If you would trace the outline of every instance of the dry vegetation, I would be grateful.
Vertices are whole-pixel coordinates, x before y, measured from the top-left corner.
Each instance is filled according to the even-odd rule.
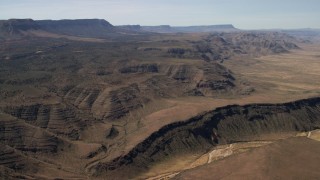
[[[179,154],[172,153],[171,149],[160,149],[154,153],[157,159],[156,163],[150,163],[148,158],[143,159],[132,169],[126,169],[132,162],[124,158],[125,165],[118,163],[118,158],[127,157],[128,153],[135,149],[149,137],[156,134],[158,138],[167,138],[157,132],[164,127],[173,126],[205,112],[229,105],[243,105],[259,103],[281,103],[320,96],[320,49],[318,44],[306,44],[286,34],[270,32],[249,32],[162,34],[134,32],[123,29],[117,33],[117,28],[105,23],[110,29],[101,31],[100,26],[95,29],[96,35],[85,29],[81,29],[70,26],[60,29],[41,29],[29,19],[31,29],[16,30],[4,33],[0,46],[0,145],[5,146],[4,150],[0,149],[0,178],[67,178],[71,179],[104,178],[103,165],[114,162],[117,171],[124,178],[132,174],[131,178],[145,178],[158,179],[172,177],[183,170],[189,169],[258,147],[281,138],[291,136],[293,132],[288,132],[260,134],[256,142],[225,142],[214,144],[206,144],[207,137],[200,132],[179,135],[175,148],[182,148]],[[319,138],[316,132],[308,136],[315,139]],[[179,133],[173,131],[172,139]],[[81,26],[81,22],[76,22],[75,27]],[[139,156],[145,155],[139,149]],[[113,178],[112,173],[105,176]],[[311,110],[317,112],[317,106]],[[165,152],[165,156],[157,155]]]
[[[320,141],[320,130],[315,130],[313,131],[305,132],[294,135],[275,134],[267,138],[272,141],[254,141],[248,142],[234,143],[226,145],[220,145],[215,147],[208,152],[202,155],[191,154],[191,155],[186,154],[181,157],[174,157],[169,161],[165,162],[160,165],[155,166],[147,173],[140,176],[139,178],[144,179],[152,180],[159,179],[169,179],[173,178],[181,173],[183,174],[187,172],[187,173],[194,168],[200,167],[204,165],[212,163],[213,164],[220,160],[227,158],[227,157],[236,155],[240,153],[244,153],[248,151],[255,151],[255,149],[260,147],[269,145],[272,143],[277,143],[281,139],[285,139],[295,137],[307,137],[314,140]],[[201,174],[200,172],[196,174]]]
[[[169,109],[163,110],[163,118],[159,111],[153,115],[162,119],[157,122],[164,122],[167,120],[164,116],[170,112],[173,117],[177,117],[182,116],[180,112],[184,112],[184,117],[180,119],[185,119],[194,115],[199,107],[199,113],[205,111],[230,104],[236,104],[265,103],[274,103],[294,101],[295,100],[319,96],[320,92],[320,84],[318,80],[320,77],[320,63],[319,54],[320,50],[318,45],[304,45],[301,50],[296,50],[288,54],[276,55],[271,55],[258,58],[238,59],[234,61],[226,61],[224,64],[236,74],[250,82],[254,86],[256,91],[250,95],[245,97],[231,97],[224,99],[211,99],[203,98],[175,100],[176,106]],[[186,163],[182,165],[177,164],[173,165],[169,163],[162,166],[167,167],[164,174],[163,168],[156,168],[151,170],[146,176],[155,172],[162,174],[155,177],[156,179],[171,178],[176,175],[182,170],[188,169],[192,167],[202,165],[208,162],[210,152],[203,155],[198,159],[192,163]],[[232,152],[243,152],[251,149],[255,142],[250,143],[238,144],[232,145]],[[229,146],[225,148],[222,145],[222,155],[218,153],[216,158],[220,160],[220,156],[228,156],[232,154]],[[311,135],[312,139],[318,139],[318,130]],[[180,158],[191,161],[195,159],[191,156],[189,159],[187,155]],[[268,144],[263,142],[261,144],[257,143],[257,147]],[[215,150],[221,148],[217,147],[212,151],[219,152]],[[178,161],[176,158],[170,161]]]
[[[240,59],[236,61],[230,61],[226,62],[226,66],[247,79],[249,82],[253,83],[257,90],[271,99],[278,100],[278,99],[282,101],[286,99],[291,100],[310,97],[319,95],[320,84],[318,80],[320,71],[319,64],[319,45],[315,44],[313,45],[301,45],[302,50],[295,50],[288,54],[264,56],[265,57],[250,59]]]
[[[240,177],[247,179],[272,179],[277,178],[284,179],[288,178],[291,179],[317,179],[319,176],[319,172],[315,169],[317,169],[319,157],[317,154],[320,146],[319,142],[302,137],[297,137],[278,141],[269,145],[231,156],[222,160],[188,171],[183,172],[173,179],[232,179]]]

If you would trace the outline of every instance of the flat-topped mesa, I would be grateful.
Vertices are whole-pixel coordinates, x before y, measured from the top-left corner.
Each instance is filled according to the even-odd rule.
[[[232,32],[239,31],[231,24],[224,24],[220,25],[213,25],[193,26],[171,26],[167,25],[153,26],[143,26],[140,28],[144,31],[154,32],[161,33],[192,33],[211,32]]]
[[[143,31],[151,32],[160,33],[176,33],[176,31],[169,25],[160,25],[158,26],[142,26],[141,29]]]
[[[137,31],[141,31],[142,30],[142,26],[138,25],[119,25],[121,26],[117,26],[117,27],[128,30]]]
[[[68,35],[75,36],[90,37],[99,38],[107,36],[108,34],[116,32],[116,28],[107,21],[102,19],[77,19],[75,20],[43,20],[37,21],[42,30],[53,33]]]
[[[109,22],[103,19],[73,19],[75,20],[68,19],[64,19],[62,20],[40,20],[36,21],[41,27],[46,28],[55,28],[78,26],[90,27],[91,26],[96,26],[108,28],[114,27]]]
[[[221,25],[212,25],[194,26],[188,26],[176,27],[172,27],[174,28],[178,31],[185,32],[222,32],[230,32],[239,31],[231,24],[223,24]]]
[[[47,34],[50,33],[61,35],[76,36],[80,37],[97,38],[104,38],[117,33],[121,33],[123,30],[115,27],[107,21],[103,19],[77,19],[73,20],[69,19],[59,20],[43,20],[21,19],[10,19],[6,20],[0,21],[0,38],[7,39],[13,39],[25,37],[26,35],[31,36],[36,36],[40,32]]]
[[[36,21],[35,21],[31,19],[10,19],[8,20],[4,20],[0,21],[0,29],[3,31],[11,33],[16,33],[20,31],[24,31],[32,29],[38,29],[40,28]]]
[[[228,28],[236,28],[231,24],[222,24],[220,25],[215,25],[203,26],[206,27],[213,27],[218,29],[221,28],[221,29]]]

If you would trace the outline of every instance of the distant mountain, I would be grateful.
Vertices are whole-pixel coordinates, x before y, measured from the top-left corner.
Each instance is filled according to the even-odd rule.
[[[148,34],[159,33],[198,33],[243,32],[243,30],[236,29],[232,24],[199,26],[172,26],[168,25],[152,26],[129,25],[115,26],[103,19],[83,19],[67,20],[69,19],[61,20],[43,20],[21,19],[11,19],[7,20],[0,20],[0,40],[8,40],[19,39],[29,37],[67,38],[72,40],[93,41],[104,41],[105,39],[112,40],[127,40],[129,35],[131,39],[141,39],[142,36],[146,38]],[[320,30],[312,29],[299,29],[295,30],[274,30],[272,31],[282,32],[309,40],[320,39]],[[257,30],[256,32],[263,32],[267,30]],[[93,39],[83,39],[85,38],[95,38]],[[140,37],[136,36],[140,34]]]
[[[136,31],[141,31],[142,30],[142,26],[138,25],[119,25],[121,26],[116,26],[122,29],[124,29]]]
[[[37,36],[46,37],[44,36],[53,37],[61,37],[72,36],[86,38],[113,38],[125,35],[126,34],[137,34],[138,32],[117,27],[114,26],[107,21],[102,19],[88,19],[66,20],[43,20],[21,19],[11,19],[7,20],[0,20],[0,39],[6,40],[11,39],[18,39],[24,37],[30,37]]]
[[[11,19],[9,20],[1,20],[0,22],[0,26],[2,31],[5,31],[9,33],[14,33],[19,31],[20,30],[38,29],[39,29],[39,26],[34,20],[30,19]]]
[[[159,26],[142,26],[141,30],[150,32],[163,33],[175,33],[179,32],[172,27],[168,25],[161,25]]]
[[[0,23],[0,39],[15,39],[24,36],[22,32],[25,31],[32,30],[36,30],[41,28],[39,26],[34,20],[30,19],[11,19],[7,20],[1,20]]]
[[[316,29],[306,28],[305,29],[301,29],[285,30],[281,30],[281,32],[297,37],[304,39],[308,41],[319,41],[320,39],[320,29]]]
[[[239,31],[231,24],[227,24],[223,25],[217,25],[201,26],[195,26],[179,27],[175,27],[173,28],[179,30],[177,31],[186,32],[210,32],[225,31],[223,32],[230,31]]]
[[[140,30],[151,32],[164,33],[188,33],[207,32],[230,32],[239,31],[234,26],[230,24],[225,24],[227,25],[217,25],[199,26],[171,26],[167,25],[155,26],[141,26]]]
[[[79,37],[82,38],[93,38],[106,39],[123,38],[124,35],[144,35],[152,33],[186,33],[209,32],[230,32],[239,31],[232,24],[221,25],[199,26],[171,26],[167,25],[155,26],[126,25],[122,26],[114,26],[107,21],[103,19],[81,19],[71,20],[67,19],[61,20],[43,20],[21,19],[10,19],[0,21],[0,40],[18,39],[28,37],[32,37],[36,36],[43,37],[60,38],[75,39]]]
[[[79,19],[75,20],[44,20],[36,21],[37,23],[41,28],[41,29],[49,32],[67,35],[79,36],[86,37],[94,37],[98,38],[101,37],[105,37],[106,34],[114,33],[118,30],[117,29],[107,21],[102,19]]]

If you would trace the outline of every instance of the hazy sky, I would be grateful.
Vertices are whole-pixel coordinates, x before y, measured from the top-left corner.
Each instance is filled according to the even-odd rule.
[[[0,0],[0,19],[19,18],[46,19],[68,19],[91,18],[98,18],[105,19],[115,25],[133,24],[148,25],[174,25],[178,26],[185,25],[201,25],[224,24],[232,24],[239,28],[246,29],[277,28],[320,28],[320,0]]]

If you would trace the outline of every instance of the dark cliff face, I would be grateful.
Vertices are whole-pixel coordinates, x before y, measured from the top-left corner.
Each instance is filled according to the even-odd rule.
[[[17,32],[21,30],[23,31],[33,29],[39,29],[39,26],[34,20],[30,19],[10,19],[6,21],[0,21],[0,26],[3,31],[10,32]]]
[[[105,37],[111,34],[119,31],[122,32],[122,31],[118,29],[112,25],[107,21],[102,19],[87,19],[65,20],[37,20],[35,21],[31,19],[12,19],[0,21],[0,36],[12,36],[14,37],[20,35],[22,31],[37,30],[46,31],[52,33],[67,35],[75,36],[90,37]]]
[[[18,39],[25,36],[21,33],[24,31],[31,30],[36,30],[40,28],[39,26],[34,20],[30,19],[10,19],[8,20],[1,20],[0,23],[0,40],[5,39]]]
[[[76,140],[79,139],[79,134],[82,129],[86,126],[84,120],[81,119],[74,109],[72,109],[60,104],[52,105],[46,105],[37,104],[28,106],[10,107],[6,107],[4,110],[6,113],[23,120],[27,123],[34,126],[49,130],[49,131],[72,140]]]
[[[134,177],[134,175],[148,168],[153,162],[161,160],[165,157],[186,152],[205,152],[217,144],[223,144],[244,141],[258,140],[260,136],[276,133],[287,133],[301,131],[307,131],[320,128],[320,98],[314,98],[312,99],[302,100],[290,103],[278,104],[255,104],[243,106],[239,106],[235,105],[223,107],[203,114],[183,122],[173,123],[162,128],[156,132],[139,144],[126,155],[119,157],[108,163],[99,163],[89,169],[94,175],[98,176],[107,174],[112,175],[119,175],[122,171],[127,172],[126,177]]]
[[[108,22],[104,20],[100,19],[78,19],[76,20],[44,20],[36,21],[39,25],[43,31],[44,30],[50,32],[61,34],[77,36],[92,37],[103,37],[107,34],[115,31],[115,27]]]
[[[42,29],[51,30],[63,29],[74,28],[84,27],[99,28],[113,28],[113,26],[108,22],[104,20],[100,19],[79,19],[75,20],[42,20],[36,21]]]

